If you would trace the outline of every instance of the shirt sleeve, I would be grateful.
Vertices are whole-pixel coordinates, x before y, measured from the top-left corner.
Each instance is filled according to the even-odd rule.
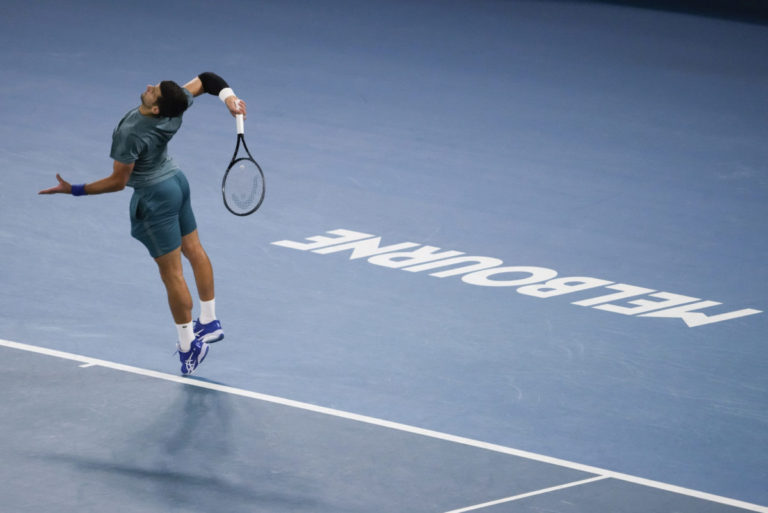
[[[134,163],[138,158],[143,148],[143,146],[139,138],[134,135],[118,129],[113,133],[112,144],[110,153],[110,157],[115,160],[122,163],[129,164]]]

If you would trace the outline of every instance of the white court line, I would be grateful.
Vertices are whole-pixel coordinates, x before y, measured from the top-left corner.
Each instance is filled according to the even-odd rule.
[[[692,497],[761,513],[768,513],[768,507],[638,477],[512,448],[398,423],[394,422],[264,394],[251,391],[136,367],[46,348],[0,339],[0,346],[81,362],[163,380],[217,391],[295,408],[386,428],[483,449],[593,474]]]
[[[559,490],[573,487],[601,480],[608,479],[608,476],[603,475],[555,486],[522,494],[471,506],[459,509],[452,510],[446,513],[463,513],[477,510],[504,503],[510,502],[529,497],[543,494]]]

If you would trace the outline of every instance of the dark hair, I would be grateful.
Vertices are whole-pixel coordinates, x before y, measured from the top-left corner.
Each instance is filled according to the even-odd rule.
[[[168,117],[178,117],[187,109],[188,105],[187,97],[182,88],[173,81],[167,80],[160,83],[161,96],[157,100],[157,105],[159,109],[159,116]]]

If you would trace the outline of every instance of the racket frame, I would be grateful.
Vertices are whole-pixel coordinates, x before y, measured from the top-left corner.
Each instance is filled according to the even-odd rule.
[[[263,171],[259,165],[252,156],[248,148],[244,138],[243,116],[239,113],[236,117],[238,135],[236,145],[232,159],[226,171],[222,180],[222,196],[225,207],[233,214],[239,216],[246,216],[251,214],[257,210],[263,202],[265,195],[265,184]],[[225,189],[227,178],[233,166],[244,160],[249,160],[255,165],[260,175],[261,181],[261,185],[260,198],[253,208],[246,212],[240,212],[236,211],[228,204]],[[247,155],[242,157],[237,157],[241,144]]]

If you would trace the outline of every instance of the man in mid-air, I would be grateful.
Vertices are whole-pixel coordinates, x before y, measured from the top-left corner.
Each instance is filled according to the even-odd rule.
[[[181,126],[183,113],[193,102],[193,98],[205,93],[218,95],[232,115],[246,114],[246,103],[238,98],[224,80],[214,73],[205,71],[182,86],[167,80],[147,87],[141,95],[141,104],[123,117],[113,132],[110,156],[114,161],[111,175],[91,183],[72,185],[57,174],[58,185],[39,192],[43,194],[65,193],[76,196],[100,194],[119,191],[128,186],[134,189],[130,204],[131,234],[145,246],[156,262],[167,293],[169,305],[177,330],[182,375],[192,374],[208,354],[209,344],[221,340],[224,336],[220,321],[216,318],[213,269],[198,236],[196,221],[191,206],[189,185],[184,174],[167,154],[167,144]],[[193,302],[183,274],[182,253],[192,266],[201,307],[200,317],[193,322],[192,314]]]

